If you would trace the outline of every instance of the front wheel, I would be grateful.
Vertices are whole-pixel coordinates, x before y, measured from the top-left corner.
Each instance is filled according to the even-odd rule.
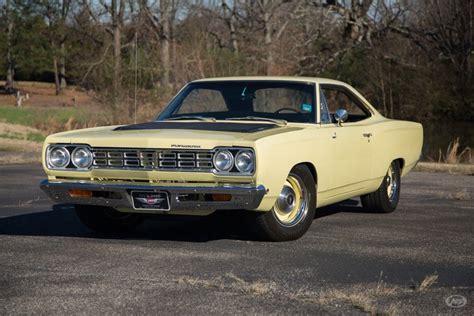
[[[254,220],[257,233],[266,240],[279,241],[284,241],[298,239],[308,230],[314,218],[316,207],[316,188],[314,179],[309,169],[304,165],[298,165],[293,168],[289,174],[281,191],[271,211],[257,214]]]
[[[144,221],[141,214],[131,213],[125,213],[117,211],[113,208],[107,207],[84,205],[75,205],[75,210],[76,214],[82,223],[90,229],[96,232],[107,235],[122,235],[132,230]]]
[[[401,179],[401,172],[399,164],[397,161],[393,161],[390,166],[378,190],[372,193],[361,196],[361,201],[364,209],[375,212],[384,213],[389,213],[393,212],[396,208],[398,204],[400,193]]]

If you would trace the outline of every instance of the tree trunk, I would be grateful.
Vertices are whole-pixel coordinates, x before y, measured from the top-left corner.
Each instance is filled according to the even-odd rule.
[[[388,117],[388,113],[386,101],[385,85],[384,83],[383,74],[382,70],[381,61],[380,61],[378,66],[379,70],[380,85],[382,97],[382,103],[385,117]]]
[[[65,61],[66,59],[66,52],[65,43],[67,38],[66,23],[67,18],[69,13],[70,3],[71,5],[72,0],[62,0],[61,7],[61,17],[60,22],[61,22],[60,26],[61,30],[60,51],[60,57],[59,61],[60,65],[60,85],[61,89],[67,88],[66,71]]]
[[[121,65],[121,17],[119,11],[123,8],[124,0],[117,0],[112,0],[112,12],[113,40],[113,63],[114,61],[112,82],[113,90],[113,105],[115,109],[118,104],[120,89],[121,91],[121,76],[122,72]],[[119,7],[119,1],[120,1],[120,10]]]
[[[264,0],[263,3],[264,10],[265,10],[263,14],[264,30],[264,41],[266,52],[266,75],[272,75],[273,73],[273,62],[272,39],[272,27],[270,19],[271,19],[270,13],[268,9],[267,9],[269,1],[270,0]]]
[[[345,28],[343,37],[344,37],[346,41],[353,43],[354,42],[361,42],[365,38],[370,45],[370,38],[368,30],[365,31],[364,20],[372,4],[373,0],[351,0],[351,5],[350,10],[346,10],[344,14],[344,18]]]
[[[234,7],[231,14],[229,27],[230,29],[230,33],[232,45],[232,48],[235,55],[238,55],[239,51],[237,37],[235,24],[236,22],[236,15],[235,11],[236,1],[234,1]]]
[[[53,65],[55,84],[55,91],[56,95],[59,95],[61,91],[60,80],[59,74],[58,59],[56,45],[53,39],[51,39],[51,45],[52,53]]]
[[[53,65],[54,69],[55,87],[55,91],[56,95],[59,95],[61,91],[61,88],[59,75],[58,60],[56,56],[57,55],[53,55]]]
[[[235,25],[237,21],[236,16],[236,11],[237,1],[233,1],[233,5],[232,9],[229,8],[225,0],[222,0],[223,15],[226,23],[228,27],[230,35],[232,51],[233,51],[235,55],[238,55],[239,48],[238,47],[238,43],[236,31],[236,27]],[[229,16],[227,15],[227,11],[229,11]]]
[[[61,42],[60,53],[60,70],[59,68],[60,74],[60,85],[61,89],[63,89],[67,87],[66,75],[65,58],[66,53],[65,50],[65,46],[64,41],[62,44]]]
[[[162,66],[162,75],[160,81],[161,86],[164,88],[169,88],[170,84],[170,47],[171,25],[171,1],[165,1],[161,0],[160,3],[160,19],[161,23],[162,31],[160,39],[160,54]]]
[[[6,5],[7,27],[7,67],[6,84],[5,88],[8,90],[13,89],[14,81],[14,69],[13,60],[12,47],[13,25],[13,21],[12,17],[11,12],[10,0],[6,0]]]

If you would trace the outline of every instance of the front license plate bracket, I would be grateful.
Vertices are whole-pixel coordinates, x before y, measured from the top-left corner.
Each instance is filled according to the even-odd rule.
[[[133,208],[136,210],[142,210],[163,211],[170,211],[170,206],[169,193],[165,191],[132,191],[131,193]]]

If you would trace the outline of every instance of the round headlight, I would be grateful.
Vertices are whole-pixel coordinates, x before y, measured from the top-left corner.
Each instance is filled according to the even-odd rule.
[[[50,150],[48,158],[48,162],[51,167],[56,168],[65,168],[70,162],[70,154],[68,150],[66,148],[62,147],[55,147]]]
[[[88,148],[82,147],[77,147],[72,153],[72,161],[73,165],[80,169],[85,169],[90,167],[93,161],[92,153],[91,152]]]
[[[217,170],[222,172],[229,171],[232,169],[234,162],[234,158],[231,152],[227,150],[219,150],[214,156],[214,166]]]
[[[253,171],[254,167],[254,156],[252,152],[250,151],[241,151],[236,155],[235,162],[236,167],[240,172],[245,173],[249,173]]]

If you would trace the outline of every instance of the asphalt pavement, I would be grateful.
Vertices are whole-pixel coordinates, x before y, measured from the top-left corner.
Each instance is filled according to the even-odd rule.
[[[308,233],[297,241],[279,243],[261,242],[246,233],[238,212],[205,218],[149,220],[124,239],[104,238],[83,227],[70,207],[54,207],[39,188],[39,181],[45,177],[39,164],[0,166],[0,314],[143,314],[148,313],[185,314],[313,314],[317,313],[458,314],[473,315],[474,308],[474,177],[414,172],[402,179],[401,199],[397,210],[389,215],[363,212],[357,199],[319,210]]]

